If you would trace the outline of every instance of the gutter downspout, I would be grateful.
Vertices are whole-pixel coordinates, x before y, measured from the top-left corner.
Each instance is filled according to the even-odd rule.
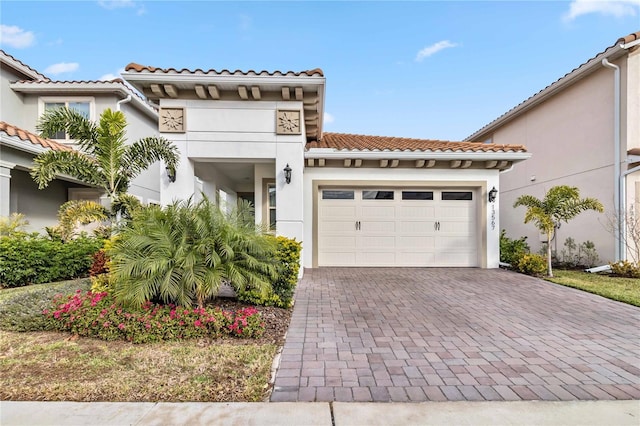
[[[622,201],[625,197],[621,195],[621,181],[623,177],[621,173],[620,156],[621,149],[620,144],[620,128],[621,124],[620,119],[620,67],[611,63],[606,58],[601,60],[603,66],[614,70],[614,204],[616,227],[614,235],[615,241],[615,260],[618,261],[624,257],[623,252],[627,252],[623,248],[622,219],[621,215],[625,212],[622,209],[624,202]]]
[[[132,95],[128,95],[127,97],[121,100],[116,103],[116,111],[121,111],[121,105],[130,102],[132,99]]]

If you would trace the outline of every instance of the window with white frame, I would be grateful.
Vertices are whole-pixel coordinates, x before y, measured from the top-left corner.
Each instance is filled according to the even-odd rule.
[[[70,98],[50,97],[41,98],[39,104],[40,115],[42,115],[44,112],[60,108],[67,108],[75,110],[90,120],[94,119],[94,115],[93,111],[95,102],[93,97]],[[53,139],[68,143],[73,143],[73,140],[63,131],[57,133],[50,138]]]
[[[268,202],[267,206],[268,212],[269,226],[271,230],[275,231],[276,227],[276,187],[275,183],[267,183],[268,198]]]

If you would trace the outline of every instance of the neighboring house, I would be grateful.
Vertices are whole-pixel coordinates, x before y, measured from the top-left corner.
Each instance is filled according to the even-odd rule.
[[[579,243],[588,240],[594,242],[602,263],[622,259],[627,252],[624,239],[615,232],[616,213],[640,209],[640,78],[640,31],[618,40],[611,46],[473,134],[467,139],[502,143],[515,140],[526,145],[532,156],[531,160],[515,165],[512,171],[500,174],[501,200],[501,225],[513,239],[526,235],[533,250],[538,250],[544,237],[540,237],[534,226],[523,223],[525,208],[512,209],[514,202],[520,195],[529,194],[540,198],[554,185],[578,186],[582,197],[595,197],[605,205],[605,214],[590,212],[583,213],[567,224],[562,224],[552,245],[560,252],[567,237],[571,237]]]
[[[159,132],[179,147],[181,160],[174,176],[163,175],[160,191],[161,204],[201,194],[222,199],[232,204],[239,198],[254,201],[256,221],[271,224],[277,233],[303,241],[303,266],[452,266],[497,268],[499,260],[499,205],[501,201],[500,172],[531,156],[522,145],[439,141],[329,133],[323,133],[325,78],[321,70],[294,72],[217,71],[161,69],[131,63],[123,74],[124,79],[159,106]]]
[[[73,108],[86,114],[89,119],[96,120],[105,109],[122,110],[128,119],[127,140],[132,141],[157,134],[157,110],[120,80],[106,81],[53,81],[0,49],[0,131],[0,216],[6,216],[14,212],[26,214],[31,230],[40,230],[57,222],[56,217],[59,206],[68,200],[77,199],[99,200],[100,191],[75,180],[62,176],[55,180],[45,190],[39,190],[29,175],[34,157],[40,152],[47,149],[74,149],[74,143],[62,132],[51,141],[37,136],[36,125],[39,118],[46,109],[61,106]],[[156,164],[132,182],[129,192],[137,197],[144,203],[160,203],[160,165]]]

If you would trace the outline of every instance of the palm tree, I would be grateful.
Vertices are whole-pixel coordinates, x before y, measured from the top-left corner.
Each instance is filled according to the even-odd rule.
[[[538,229],[547,235],[547,262],[548,276],[552,278],[551,249],[551,239],[555,229],[562,222],[566,223],[580,213],[587,210],[594,210],[599,212],[603,212],[603,206],[597,199],[591,198],[580,199],[578,188],[564,185],[553,187],[547,192],[542,200],[530,195],[523,195],[518,198],[514,204],[514,208],[521,206],[528,207],[525,214],[524,223],[534,221]]]
[[[194,204],[192,200],[181,202],[176,201],[162,209],[154,207],[139,211],[118,237],[109,253],[111,260],[110,271],[115,283],[114,287],[116,299],[129,306],[139,306],[149,300],[159,300],[185,307],[196,305],[202,307],[207,299],[216,295],[221,285],[227,282],[237,289],[249,287],[268,291],[277,273],[275,262],[275,244],[253,222],[248,223],[242,213],[223,214],[218,207],[206,199]]]
[[[43,137],[52,137],[59,131],[66,131],[70,138],[76,140],[80,150],[66,151],[50,150],[37,155],[31,176],[42,190],[59,174],[65,174],[76,178],[88,184],[102,188],[111,203],[116,202],[118,198],[128,190],[131,181],[155,162],[162,160],[170,170],[174,170],[179,160],[178,149],[169,141],[161,137],[146,137],[130,144],[126,144],[126,118],[122,112],[106,109],[101,115],[98,123],[94,123],[77,111],[69,108],[58,108],[44,113],[36,127]]]

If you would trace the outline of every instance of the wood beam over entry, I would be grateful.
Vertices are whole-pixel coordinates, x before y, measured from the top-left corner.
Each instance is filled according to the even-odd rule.
[[[318,160],[318,164],[320,167],[324,167],[325,165],[325,159],[320,159]]]
[[[454,160],[450,161],[450,167],[452,168],[456,168],[460,167],[462,161],[460,160]]]
[[[282,87],[281,91],[282,93],[282,99],[285,100],[290,100],[290,95],[291,95],[289,87]]]
[[[415,162],[415,166],[416,168],[420,168],[424,167],[425,163],[425,160],[416,160]]]
[[[395,159],[391,161],[390,166],[392,168],[396,168],[398,166],[399,162],[399,160],[397,159]]]
[[[426,168],[430,168],[434,167],[434,166],[436,162],[435,160],[431,159],[430,161],[429,159],[425,166]]]
[[[241,99],[245,100],[248,99],[248,92],[246,86],[238,86],[238,93]]]
[[[164,87],[164,89],[168,96],[169,96],[172,98],[177,98],[178,96],[178,92],[175,86],[171,84],[165,84]]]
[[[389,160],[385,159],[381,159],[383,160],[380,160],[380,164],[379,167],[384,168],[388,166]]]
[[[151,83],[150,88],[153,94],[159,97],[164,97],[164,93],[160,85],[158,84],[152,84]]]
[[[497,160],[492,160],[490,161],[486,161],[485,164],[485,168],[489,169],[494,168],[495,168],[498,162]]]
[[[357,168],[361,167],[362,163],[362,159],[356,159],[354,162],[354,166]]]
[[[348,167],[347,168],[351,166],[351,164],[352,160],[350,159],[344,159],[344,167]]]
[[[213,85],[209,85],[207,88],[209,93],[213,100],[214,99],[220,99],[220,94],[218,89],[217,86]]]
[[[315,163],[315,159],[311,158],[308,158],[307,161],[307,166],[312,167],[314,167]]]
[[[303,101],[303,91],[302,87],[296,87],[295,90],[295,96],[296,100],[301,101]]]
[[[202,85],[195,85],[195,91],[198,97],[202,99],[207,99],[207,93],[204,86]]]
[[[261,95],[260,88],[257,86],[252,86],[251,89],[251,91],[253,99],[259,100],[261,99]]]
[[[471,166],[472,162],[472,160],[467,160],[463,161],[460,167],[461,168],[469,168]]]

